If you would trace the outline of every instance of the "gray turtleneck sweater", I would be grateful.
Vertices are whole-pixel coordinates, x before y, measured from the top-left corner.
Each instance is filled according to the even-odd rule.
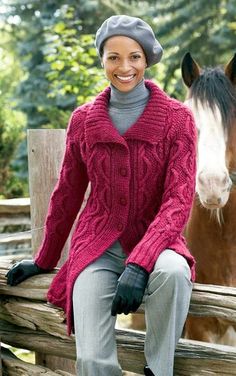
[[[111,92],[109,106],[109,115],[111,118],[113,123],[117,129],[120,134],[123,135],[131,125],[135,123],[142,113],[148,101],[150,92],[145,85],[144,80],[141,80],[130,92],[122,92],[117,89],[111,84]]]
[[[142,113],[148,101],[150,93],[146,87],[143,79],[129,92],[122,92],[117,89],[111,84],[111,92],[109,106],[109,115],[111,118],[114,125],[120,134],[123,135],[127,131],[130,126],[135,123]],[[107,251],[116,254],[120,255],[122,253],[122,249],[119,241],[118,240],[112,244]]]

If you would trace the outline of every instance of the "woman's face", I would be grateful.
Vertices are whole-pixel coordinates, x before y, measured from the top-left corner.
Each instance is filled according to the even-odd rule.
[[[103,52],[102,62],[107,79],[119,90],[123,92],[127,92],[133,89],[143,78],[146,66],[147,66],[146,59],[144,52],[141,46],[134,40],[128,37],[122,36],[115,36],[111,37],[105,42]]]

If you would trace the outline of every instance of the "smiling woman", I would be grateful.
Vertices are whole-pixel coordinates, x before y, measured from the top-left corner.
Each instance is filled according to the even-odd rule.
[[[68,127],[66,149],[59,179],[51,198],[45,228],[44,240],[34,260],[25,260],[14,266],[8,273],[8,283],[14,285],[34,274],[42,273],[55,267],[60,257],[62,249],[80,209],[88,183],[91,182],[91,192],[86,205],[76,224],[71,243],[69,257],[52,282],[47,297],[50,302],[63,308],[67,314],[68,332],[75,331],[77,360],[77,374],[81,376],[122,376],[122,371],[118,361],[115,339],[115,323],[117,314],[135,312],[144,298],[147,327],[145,346],[146,364],[143,369],[146,376],[172,376],[175,348],[180,337],[188,311],[194,275],[194,259],[186,247],[182,232],[188,219],[194,195],[196,163],[196,133],[192,115],[185,105],[169,97],[154,83],[144,79],[145,68],[159,62],[162,56],[162,49],[150,26],[139,18],[120,15],[106,19],[96,33],[96,47],[110,85],[91,102],[77,108],[73,113]]]

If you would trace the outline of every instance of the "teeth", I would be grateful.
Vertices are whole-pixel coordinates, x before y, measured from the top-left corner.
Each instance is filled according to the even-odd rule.
[[[118,76],[117,74],[117,78],[124,81],[127,81],[133,78],[134,76],[135,75],[125,76]]]

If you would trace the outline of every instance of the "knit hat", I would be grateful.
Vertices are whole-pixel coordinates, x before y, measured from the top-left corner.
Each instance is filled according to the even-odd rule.
[[[95,44],[98,53],[100,57],[102,57],[103,51],[103,46],[105,41],[109,38],[113,36],[125,36],[133,39],[140,44],[143,49],[146,56],[147,66],[153,65],[159,62],[162,56],[163,50],[160,44],[156,39],[153,31],[151,27],[144,21],[142,19],[125,15],[116,15],[106,19],[98,30],[96,34]]]

